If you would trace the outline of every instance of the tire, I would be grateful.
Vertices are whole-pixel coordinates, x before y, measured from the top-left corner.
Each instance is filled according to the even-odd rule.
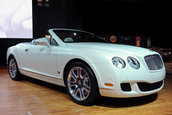
[[[99,92],[96,78],[95,78],[94,74],[90,68],[86,65],[80,62],[76,62],[72,64],[71,64],[68,69],[65,76],[65,81],[66,89],[70,97],[74,102],[79,104],[82,105],[92,105],[97,101],[99,96]]]
[[[16,81],[20,80],[24,79],[23,78],[19,71],[16,59],[13,57],[11,57],[8,62],[8,69],[9,75],[11,79]]]

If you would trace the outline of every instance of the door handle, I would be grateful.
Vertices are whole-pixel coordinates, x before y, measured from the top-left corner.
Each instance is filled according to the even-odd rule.
[[[25,49],[25,52],[28,52],[29,50],[30,49]]]

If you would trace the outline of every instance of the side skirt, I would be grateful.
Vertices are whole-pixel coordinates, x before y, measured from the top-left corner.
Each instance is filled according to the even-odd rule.
[[[64,81],[61,79],[48,76],[37,73],[30,71],[22,69],[19,69],[19,70],[21,73],[22,74],[27,76],[33,78],[44,81],[50,83],[65,87]]]

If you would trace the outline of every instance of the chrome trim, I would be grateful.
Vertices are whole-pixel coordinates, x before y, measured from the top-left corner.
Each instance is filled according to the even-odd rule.
[[[43,81],[58,85],[63,86],[65,86],[63,79],[59,78],[52,77],[47,75],[45,75],[31,71],[24,69],[20,68],[19,70],[22,74],[32,78],[38,79]]]
[[[144,59],[148,68],[148,69],[152,71],[153,70],[159,70],[163,68],[163,62],[160,56],[161,55],[155,54],[151,55],[148,55],[144,57]]]

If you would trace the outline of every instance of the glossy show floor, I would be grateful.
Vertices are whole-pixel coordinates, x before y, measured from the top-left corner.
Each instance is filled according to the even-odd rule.
[[[157,94],[152,95],[144,97],[136,98],[125,99],[107,98],[102,98],[101,102],[95,105],[91,106],[83,106],[73,103],[70,99],[65,90],[65,88],[43,82],[33,79],[29,78],[25,78],[25,80],[21,81],[12,81],[9,77],[6,69],[0,69],[0,114],[3,115],[52,115],[50,114],[59,115],[86,115],[90,114],[99,115],[101,114],[106,115],[130,115],[128,114],[137,115],[172,115],[172,75],[167,75],[165,81],[165,86],[162,91]]]

